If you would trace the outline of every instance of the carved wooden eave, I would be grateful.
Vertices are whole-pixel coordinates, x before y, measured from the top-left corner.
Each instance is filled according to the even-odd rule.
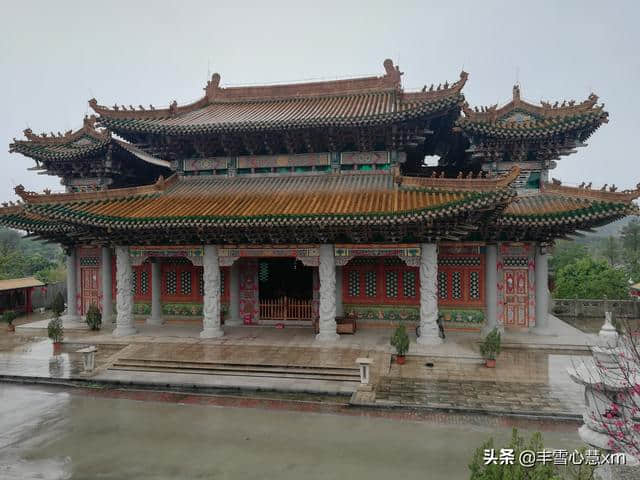
[[[24,144],[34,144],[46,146],[57,146],[70,144],[79,140],[85,136],[89,136],[101,142],[110,140],[111,134],[107,129],[100,129],[96,128],[96,115],[85,116],[82,127],[75,131],[69,130],[63,134],[57,131],[57,135],[50,131],[50,134],[44,133],[37,135],[29,128],[25,129],[23,132],[27,140],[17,140],[16,138],[10,146],[10,152],[17,151],[18,146]]]

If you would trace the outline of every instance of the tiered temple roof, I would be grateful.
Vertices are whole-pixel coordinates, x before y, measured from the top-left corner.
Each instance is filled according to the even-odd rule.
[[[112,179],[108,187],[132,187],[104,189],[105,185],[90,185],[84,193],[37,194],[18,187],[16,191],[23,201],[0,209],[0,223],[66,244],[84,243],[279,243],[467,240],[535,240],[545,242],[610,222],[639,210],[632,201],[640,195],[640,189],[621,192],[562,186],[557,180],[547,184],[546,172],[554,160],[580,146],[609,117],[595,95],[580,103],[534,105],[521,99],[519,86],[514,87],[512,101],[500,108],[469,109],[461,93],[468,76],[463,71],[458,81],[410,93],[402,90],[400,69],[390,60],[384,61],[385,75],[334,81],[250,87],[220,87],[220,75],[214,74],[201,100],[181,107],[175,101],[166,109],[115,106],[110,108],[89,101],[99,117],[87,117],[83,127],[75,132],[37,136],[27,129],[26,140],[14,141],[10,149],[35,159],[39,170],[79,182],[92,176]],[[424,155],[440,155],[441,163],[436,169],[424,166]]]

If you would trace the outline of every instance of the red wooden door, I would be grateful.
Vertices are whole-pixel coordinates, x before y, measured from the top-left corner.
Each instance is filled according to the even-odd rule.
[[[528,273],[527,269],[505,269],[504,274],[505,298],[505,325],[512,327],[528,327]]]
[[[81,267],[81,299],[82,297],[81,307],[82,315],[85,315],[90,305],[94,304],[99,307],[99,285],[98,281],[99,277],[99,267]]]

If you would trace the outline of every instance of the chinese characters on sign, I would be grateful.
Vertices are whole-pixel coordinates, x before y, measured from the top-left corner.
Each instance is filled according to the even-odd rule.
[[[612,453],[600,452],[597,450],[586,450],[584,453],[577,450],[571,452],[563,449],[545,450],[540,451],[526,450],[521,451],[516,456],[515,449],[503,448],[498,451],[494,449],[485,449],[483,461],[485,465],[493,464],[506,465],[513,465],[518,464],[525,467],[532,467],[537,463],[543,464],[566,465],[602,465],[606,464],[617,465],[622,465],[626,464],[626,456],[622,453]]]

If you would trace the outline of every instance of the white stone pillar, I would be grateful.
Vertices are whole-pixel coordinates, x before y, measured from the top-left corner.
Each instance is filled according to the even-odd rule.
[[[111,324],[113,321],[113,314],[112,281],[112,256],[110,248],[105,246],[101,250],[101,278],[102,300],[102,324]]]
[[[156,325],[161,325],[165,322],[162,315],[161,294],[161,263],[156,259],[151,259],[151,316],[146,321],[147,324]]]
[[[485,288],[486,310],[486,323],[482,333],[486,335],[495,328],[502,332],[504,331],[503,325],[499,325],[497,316],[498,314],[497,303],[498,299],[497,288],[497,244],[486,245],[485,269]]]
[[[344,316],[343,299],[343,266],[336,266],[336,316],[340,317]]]
[[[133,306],[134,301],[133,296],[133,272],[128,246],[118,246],[115,248],[116,254],[116,300],[117,306],[116,323],[116,327],[113,332],[113,336],[125,336],[137,333],[134,323]]]
[[[319,302],[319,332],[316,336],[316,341],[329,342],[334,342],[338,340],[339,336],[336,332],[336,275],[334,249],[334,245],[330,244],[325,244],[320,246],[319,263],[319,276],[320,284],[319,293],[320,297]]]
[[[535,265],[535,314],[536,324],[534,330],[537,332],[543,332],[548,326],[549,289],[548,286],[548,255],[544,247],[536,244]]]
[[[220,292],[221,292],[219,259],[218,254],[218,247],[215,245],[204,245],[203,266],[204,291],[203,306],[203,329],[199,336],[202,338],[216,338],[224,335],[221,325],[220,304]]]
[[[438,312],[437,289],[437,244],[421,244],[420,279],[420,336],[417,340],[418,344],[427,345],[441,344],[442,340],[439,335],[439,329],[437,323]]]
[[[63,318],[64,321],[82,322],[82,318],[77,314],[77,292],[78,294],[77,285],[77,249],[73,247],[69,249],[66,260],[66,267],[67,271],[66,275],[67,291],[67,308],[66,313]]]
[[[234,326],[238,326],[242,325],[242,320],[240,316],[239,273],[239,265],[237,261],[230,266],[230,275],[229,286],[230,290],[229,295],[229,316],[227,320],[225,320],[225,325]]]

